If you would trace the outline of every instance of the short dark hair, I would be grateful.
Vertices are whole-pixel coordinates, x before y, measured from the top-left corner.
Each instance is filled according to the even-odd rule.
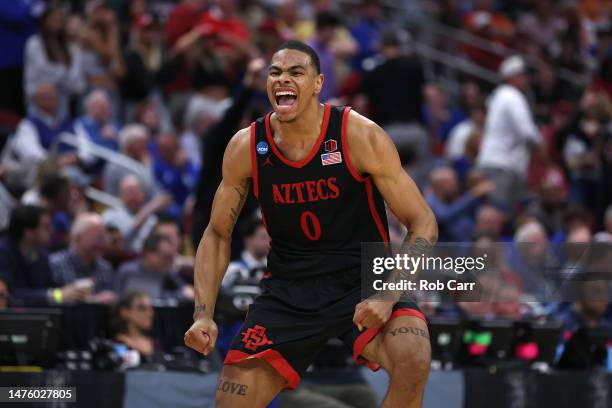
[[[8,235],[12,238],[17,241],[21,240],[26,229],[32,230],[37,228],[43,215],[48,214],[47,210],[37,206],[29,205],[25,205],[15,208],[12,213],[8,229]]]
[[[115,334],[121,334],[127,332],[127,323],[121,316],[121,311],[125,309],[129,309],[133,307],[137,299],[150,296],[147,292],[140,290],[133,290],[122,295],[117,303],[114,307],[112,313],[112,318],[111,323],[112,329]]]
[[[254,214],[241,221],[240,226],[239,233],[240,231],[240,236],[244,239],[253,236],[256,231],[260,226],[264,226],[263,221],[261,218]]]
[[[153,233],[146,239],[143,245],[143,252],[158,252],[161,242],[166,242],[171,243],[170,239],[164,235],[156,233]]]
[[[341,25],[341,21],[337,14],[327,11],[322,11],[317,14],[315,18],[315,24],[317,29],[328,28],[335,28]]]
[[[66,176],[58,174],[52,174],[45,177],[41,180],[39,189],[41,196],[51,200],[57,200],[60,195],[62,191],[64,191],[69,188],[70,182]]]
[[[306,44],[300,41],[294,40],[289,40],[280,45],[275,51],[275,54],[280,51],[284,49],[289,49],[296,50],[302,52],[306,54],[310,57],[311,63],[319,75],[321,72],[319,56],[313,48]]]

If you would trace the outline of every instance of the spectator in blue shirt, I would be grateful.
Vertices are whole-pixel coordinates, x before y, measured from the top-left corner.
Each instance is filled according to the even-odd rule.
[[[27,39],[36,31],[37,19],[43,12],[45,7],[45,0],[15,0],[11,1],[0,1],[0,46],[0,90],[0,111],[9,111],[20,116],[24,112],[23,69],[24,50]]]
[[[172,215],[179,216],[182,214],[187,200],[191,193],[195,188],[199,170],[189,159],[187,155],[181,148],[177,137],[171,133],[166,133],[159,136],[157,143],[152,145],[153,169],[154,175],[158,185],[165,191],[172,195],[174,201],[172,205],[168,210]]]
[[[113,121],[112,110],[110,99],[108,95],[105,91],[99,89],[91,92],[86,98],[84,102],[85,114],[76,121],[75,126],[80,136],[93,143],[114,151],[119,151],[118,136],[119,125]]]
[[[439,230],[439,242],[461,242],[470,239],[474,226],[474,214],[479,205],[485,197],[495,189],[494,185],[486,180],[479,181],[472,189],[464,194],[460,193],[457,174],[451,167],[439,167],[433,171],[430,178],[431,188],[431,193],[427,195],[427,200],[437,219]]]
[[[358,44],[358,51],[353,60],[353,69],[359,71],[363,71],[362,64],[365,59],[372,57],[377,54],[381,35],[387,23],[382,18],[382,9],[379,0],[365,0],[362,6],[362,12],[363,18],[358,21],[350,27],[351,34]]]

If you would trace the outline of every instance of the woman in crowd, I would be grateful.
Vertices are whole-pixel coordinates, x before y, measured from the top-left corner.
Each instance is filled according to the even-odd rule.
[[[153,323],[154,314],[151,299],[147,293],[140,291],[133,291],[125,294],[119,301],[116,307],[115,326],[116,334],[114,340],[119,343],[125,344],[131,349],[138,351],[141,355],[141,362],[144,357],[151,357],[155,352],[160,351],[161,347],[150,334]]]
[[[64,117],[68,112],[70,97],[84,91],[85,85],[81,68],[81,55],[78,45],[70,41],[67,34],[65,13],[62,8],[53,4],[48,7],[39,19],[39,32],[31,36],[26,43],[24,58],[25,75],[24,80],[24,89],[30,105],[31,98],[42,83],[51,83],[56,86],[60,102],[60,117]]]

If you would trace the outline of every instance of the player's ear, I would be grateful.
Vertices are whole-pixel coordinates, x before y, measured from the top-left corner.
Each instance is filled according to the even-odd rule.
[[[318,74],[315,79],[315,85],[314,90],[316,95],[320,94],[324,81],[324,75],[322,74]]]

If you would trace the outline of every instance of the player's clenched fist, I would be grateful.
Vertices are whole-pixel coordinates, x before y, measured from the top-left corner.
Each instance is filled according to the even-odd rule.
[[[360,331],[364,328],[381,328],[389,319],[395,302],[389,301],[380,301],[366,300],[358,304],[355,308],[354,318],[353,321],[358,327]]]
[[[185,334],[184,341],[187,346],[207,356],[214,348],[218,334],[218,329],[216,323],[211,318],[203,317],[196,320]]]

